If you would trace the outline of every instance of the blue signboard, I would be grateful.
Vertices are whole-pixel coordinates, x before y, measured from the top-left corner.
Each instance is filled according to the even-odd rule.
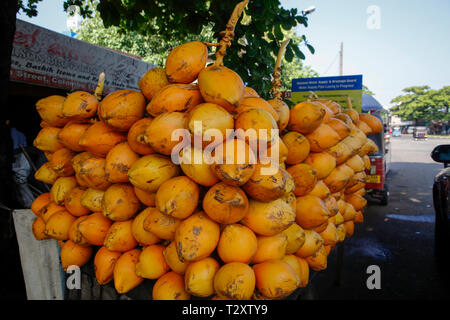
[[[291,100],[295,103],[306,101],[311,93],[311,91],[321,98],[333,100],[346,107],[348,97],[349,97],[354,108],[361,112],[362,96],[362,75],[347,75],[345,76],[317,77],[313,78],[308,78],[292,79],[292,96]]]

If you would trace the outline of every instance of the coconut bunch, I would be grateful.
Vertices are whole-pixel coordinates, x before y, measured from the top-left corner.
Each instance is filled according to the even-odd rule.
[[[377,147],[365,135],[378,130],[376,121],[351,109],[345,110],[332,101],[314,100],[298,104],[291,111],[274,91],[274,99],[266,101],[253,89],[246,87],[238,74],[223,65],[223,58],[233,38],[235,25],[248,1],[237,4],[219,44],[207,44],[195,41],[178,46],[170,52],[164,67],[149,70],[139,81],[140,91],[118,90],[101,99],[104,77],[100,77],[99,84],[94,94],[77,90],[67,96],[51,96],[37,102],[36,107],[42,119],[42,129],[33,144],[45,153],[49,161],[36,172],[36,179],[52,185],[50,192],[36,198],[31,209],[37,215],[32,230],[37,240],[56,239],[61,247],[61,262],[64,270],[71,265],[82,266],[94,258],[96,280],[102,285],[113,281],[118,293],[126,293],[140,285],[144,279],[154,280],[153,300],[189,299],[194,296],[207,299],[282,299],[309,282],[309,269],[323,270],[329,252],[337,242],[353,233],[353,223],[361,220],[364,205],[364,168],[367,164],[367,155]],[[262,161],[260,148],[267,145],[266,156],[278,151],[279,162],[275,164]],[[245,136],[239,133],[249,129],[265,129],[268,135]],[[208,46],[217,46],[215,62],[207,66]],[[269,134],[276,129],[282,132],[282,136]],[[209,128],[221,134],[208,136]],[[195,143],[200,136],[204,143]]]
[[[327,269],[327,257],[336,244],[353,235],[354,231],[354,223],[363,222],[363,213],[367,202],[364,198],[365,190],[365,170],[370,170],[370,160],[368,155],[378,151],[376,144],[366,136],[382,131],[381,121],[373,115],[359,113],[351,107],[350,98],[346,109],[342,108],[339,104],[333,101],[319,98],[313,92],[308,101],[298,103],[290,111],[288,125],[282,135],[282,139],[288,151],[286,162],[286,170],[293,177],[295,184],[294,193],[296,197],[296,222],[305,232],[305,242],[294,254],[305,260],[311,269],[317,271]]]

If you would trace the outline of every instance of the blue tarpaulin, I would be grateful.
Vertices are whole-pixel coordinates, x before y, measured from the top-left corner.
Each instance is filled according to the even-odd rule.
[[[382,105],[372,96],[368,94],[363,93],[362,96],[362,111],[364,112],[368,112],[372,110],[375,111],[383,109]]]

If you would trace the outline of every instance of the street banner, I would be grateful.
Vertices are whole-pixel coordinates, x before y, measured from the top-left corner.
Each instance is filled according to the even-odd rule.
[[[137,57],[75,39],[24,21],[17,19],[13,45],[10,81],[22,82],[74,91],[79,90],[94,92],[100,72],[105,72],[106,77],[104,89],[104,94],[121,89],[139,90],[138,81],[148,70],[157,67],[152,64],[142,61]]]
[[[347,97],[350,97],[353,108],[359,112],[361,112],[362,104],[362,75],[347,75],[345,76],[319,77],[311,78],[301,78],[292,80],[292,87],[291,102],[296,103],[306,101],[313,91],[319,98],[332,100],[337,102],[343,107],[347,107]]]

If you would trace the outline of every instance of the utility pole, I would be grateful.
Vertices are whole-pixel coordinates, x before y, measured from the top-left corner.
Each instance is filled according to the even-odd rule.
[[[340,60],[339,71],[339,75],[342,76],[343,74],[343,42],[341,42],[340,49]]]

